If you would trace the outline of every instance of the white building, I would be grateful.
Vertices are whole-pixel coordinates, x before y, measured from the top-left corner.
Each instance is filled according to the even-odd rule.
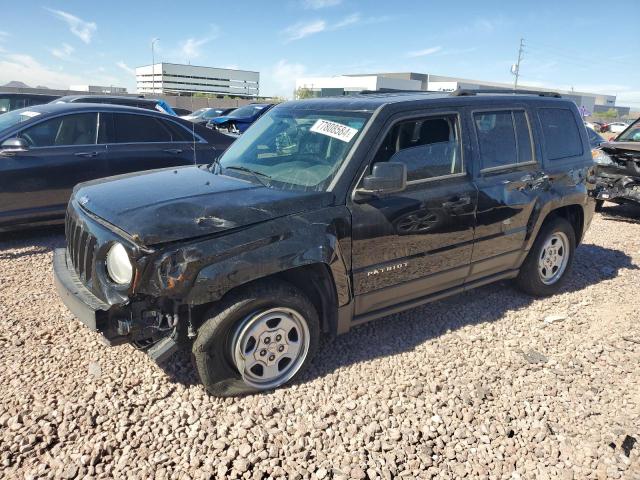
[[[191,95],[195,93],[206,93],[224,96],[251,97],[257,97],[259,93],[259,72],[168,63],[158,63],[154,65],[149,65],[136,68],[137,94],[160,94]]]
[[[127,94],[127,90],[125,87],[107,86],[85,85],[70,85],[69,90],[73,91],[82,92],[86,92],[100,94],[113,94],[111,95]]]
[[[320,97],[325,96],[348,95],[360,92],[364,90],[406,90],[451,92],[458,89],[513,89],[513,84],[464,79],[460,78],[411,72],[395,72],[393,73],[381,73],[358,75],[345,75],[330,77],[324,77],[302,78],[296,79],[296,89],[306,89],[311,91],[314,96]],[[572,100],[587,113],[591,113],[598,107],[614,107],[616,102],[616,96],[593,93],[581,92],[520,85],[518,89],[540,91],[552,91],[557,92]]]

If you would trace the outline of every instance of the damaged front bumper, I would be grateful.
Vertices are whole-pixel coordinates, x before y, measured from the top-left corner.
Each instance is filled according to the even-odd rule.
[[[617,202],[631,202],[640,203],[640,177],[633,177],[632,176],[601,172],[598,176],[596,186],[594,193],[596,199]]]
[[[54,251],[53,267],[54,273],[54,282],[58,293],[63,302],[76,318],[91,330],[99,333],[106,344],[112,346],[136,341],[136,336],[149,327],[145,323],[145,313],[147,321],[150,317],[149,313],[157,314],[154,312],[148,312],[130,306],[109,305],[98,298],[82,283],[69,260],[66,249],[61,248]],[[166,334],[158,340],[152,343],[146,351],[156,362],[161,362],[173,354],[178,348],[175,331],[168,329]]]

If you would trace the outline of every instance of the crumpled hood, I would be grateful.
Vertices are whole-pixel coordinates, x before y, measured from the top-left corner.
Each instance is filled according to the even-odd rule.
[[[243,118],[227,116],[223,116],[219,117],[216,117],[211,120],[213,123],[218,125],[223,124],[230,121],[241,123],[247,123],[252,121],[252,117],[243,117]]]
[[[606,142],[600,146],[603,150],[608,151],[621,151],[636,152],[640,153],[640,142]]]
[[[233,177],[214,174],[202,167],[187,166],[125,175],[92,181],[78,185],[72,198],[86,210],[128,233],[138,242],[147,246],[212,234],[304,211],[314,210],[332,204],[334,194],[327,192],[307,192],[285,191],[266,187]]]

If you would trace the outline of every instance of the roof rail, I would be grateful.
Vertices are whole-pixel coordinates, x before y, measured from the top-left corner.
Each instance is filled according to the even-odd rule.
[[[440,92],[421,90],[411,90],[399,89],[383,88],[373,90],[363,90],[357,93],[362,94],[369,94],[392,93],[410,93],[414,94],[435,93],[442,93]]]
[[[560,94],[556,92],[516,89],[458,89],[450,93],[451,96],[473,96],[479,94],[514,94],[535,95],[543,97],[562,98]]]

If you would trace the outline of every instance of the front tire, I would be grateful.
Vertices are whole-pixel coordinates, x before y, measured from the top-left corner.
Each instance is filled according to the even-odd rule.
[[[268,282],[259,282],[230,293],[205,313],[205,321],[198,331],[192,352],[198,374],[207,391],[213,395],[227,397],[274,389],[291,381],[305,369],[317,350],[319,335],[319,319],[315,307],[299,289],[286,282],[272,280]]]
[[[516,279],[516,284],[520,290],[531,295],[540,297],[553,295],[558,292],[565,280],[572,266],[576,242],[575,232],[571,224],[565,219],[561,217],[554,217],[544,222],[531,249],[524,262]]]

